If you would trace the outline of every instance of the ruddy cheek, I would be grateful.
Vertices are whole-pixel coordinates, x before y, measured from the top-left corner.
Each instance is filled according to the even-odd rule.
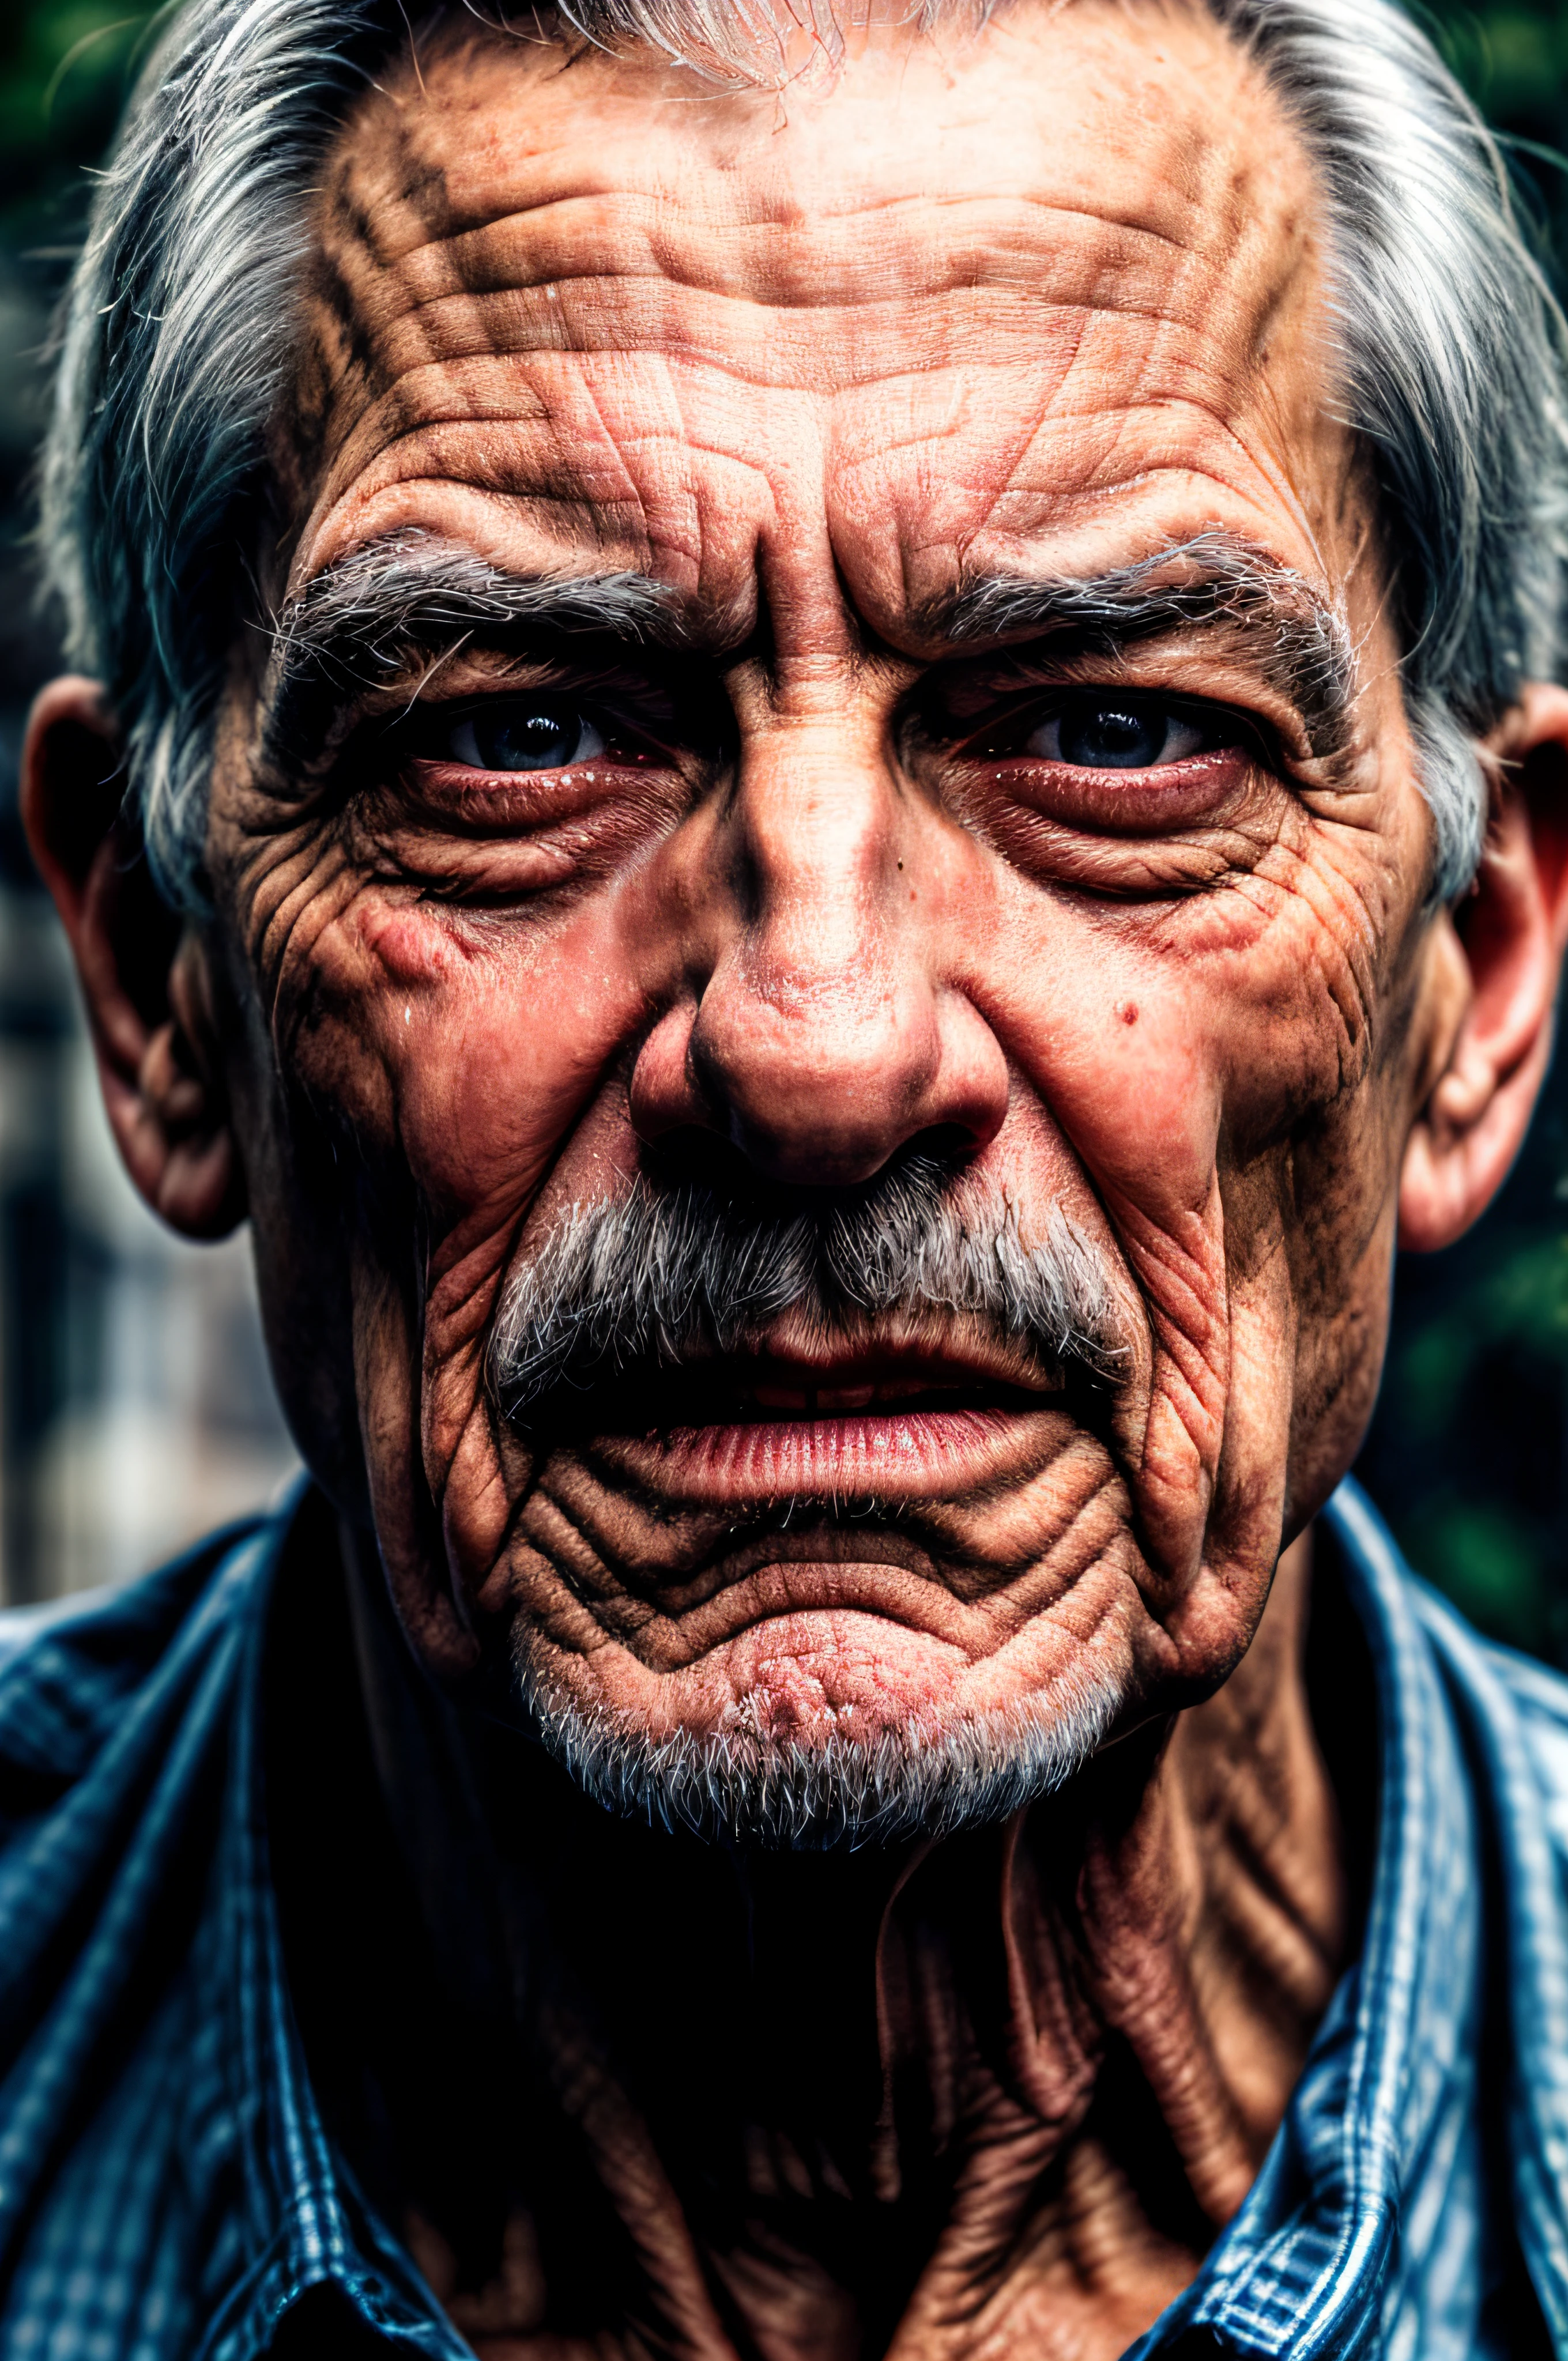
[[[1188,1210],[1207,1201],[1219,1125],[1220,1063],[1209,1036],[1209,1011],[1183,963],[1134,944],[1113,947],[1055,907],[1034,940],[1038,956],[1025,962],[1011,1044],[1026,1078],[1099,1187],[1121,1190],[1155,1209]]]
[[[454,963],[452,946],[430,911],[422,904],[408,906],[385,908],[370,915],[362,926],[365,949],[390,985],[416,991],[440,985],[450,977]]]
[[[609,913],[596,907],[543,939],[504,919],[459,940],[417,981],[400,985],[389,962],[378,1029],[393,1070],[404,1148],[419,1183],[441,1218],[460,1221],[469,1209],[507,1199],[521,1211],[582,1115],[622,1041],[634,1032],[643,1004]]]

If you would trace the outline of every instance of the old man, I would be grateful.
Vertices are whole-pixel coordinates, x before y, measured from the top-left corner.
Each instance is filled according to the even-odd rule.
[[[1568,1687],[1483,1645],[1410,1577],[1347,1474],[1377,1389],[1395,1241],[1441,1246],[1483,1210],[1520,1141],[1545,1065],[1568,906],[1568,696],[1556,686],[1568,498],[1560,328],[1487,140],[1422,37],[1384,0],[1033,0],[858,14],[750,0],[582,0],[557,14],[364,0],[187,0],[152,57],[99,195],[64,327],[42,538],[81,669],[39,698],[27,752],[27,817],[77,955],[111,1122],[137,1186],[187,1235],[251,1222],[273,1367],[312,1479],[287,1508],[120,1595],[6,1626],[0,1685],[0,2352],[19,2356],[482,2356],[482,2361],[1091,2361],[1153,2354],[1493,2356],[1568,2352]]]

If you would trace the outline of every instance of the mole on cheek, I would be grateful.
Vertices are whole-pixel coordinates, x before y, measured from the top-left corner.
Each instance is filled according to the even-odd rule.
[[[1124,1023],[1129,1026],[1136,1022],[1138,1012],[1135,1005],[1130,1002],[1117,1005],[1116,1014]]]

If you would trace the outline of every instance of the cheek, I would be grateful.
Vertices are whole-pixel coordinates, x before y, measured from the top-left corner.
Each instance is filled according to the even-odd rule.
[[[390,1159],[405,1170],[443,1233],[511,1215],[530,1195],[644,1006],[642,983],[611,901],[594,899],[546,920],[526,911],[477,917],[442,911],[423,903],[388,906],[365,901],[315,941],[286,996],[298,1012],[289,1062],[313,1097],[330,1104],[373,1163]]]
[[[1000,990],[992,1022],[1007,1027],[1015,1060],[1093,1180],[1147,1313],[1153,1356],[1146,1395],[1128,1392],[1116,1431],[1139,1504],[1144,1534],[1164,1577],[1191,1584],[1204,1549],[1244,1565],[1261,1565],[1278,1535],[1272,1498],[1256,1479],[1279,1458],[1288,1425],[1293,1323],[1289,1257],[1265,1253],[1278,1215],[1278,1188],[1238,1185],[1236,1172],[1266,1171],[1288,1142],[1346,1100],[1368,1037],[1343,937],[1325,926],[1312,896],[1254,874],[1221,893],[1149,907],[1062,899],[1014,907],[1009,952],[991,969]],[[1183,1644],[1204,1656],[1225,1638],[1227,1609],[1196,1586]],[[1222,1486],[1221,1453],[1234,1444],[1235,1499]],[[1213,1633],[1198,1628],[1212,1609],[1221,1619]]]
[[[1189,968],[1152,952],[1120,923],[1087,915],[1081,906],[1051,900],[1043,912],[1033,894],[1023,915],[1015,906],[994,929],[1005,950],[970,986],[1014,1059],[1097,1182],[1172,1204],[1202,1202],[1211,1179],[1218,1119],[1217,1081],[1202,1003]]]
[[[1299,875],[1288,884],[1257,872],[1223,892],[1153,908],[1057,905],[1021,933],[1022,950],[999,970],[1016,1054],[1097,1179],[1146,1207],[1197,1207],[1208,1199],[1223,1131],[1227,1156],[1241,1160],[1312,1112],[1331,1105],[1366,1069],[1372,1040],[1372,954],[1354,919],[1339,908],[1332,885]]]

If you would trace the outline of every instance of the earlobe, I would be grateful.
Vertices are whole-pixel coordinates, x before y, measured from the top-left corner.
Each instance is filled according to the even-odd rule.
[[[1480,1215],[1498,1190],[1524,1138],[1551,1056],[1553,1014],[1568,923],[1568,691],[1532,684],[1488,751],[1495,759],[1497,783],[1486,847],[1474,891],[1453,918],[1440,919],[1431,949],[1431,1023],[1439,1045],[1436,1070],[1408,1141],[1399,1185],[1399,1238],[1403,1246],[1423,1251],[1450,1244]]]
[[[50,684],[38,697],[29,719],[22,763],[22,814],[33,856],[55,900],[76,961],[107,1111],[126,1166],[141,1194],[170,1225],[193,1238],[225,1235],[245,1214],[243,1179],[228,1117],[205,963],[200,940],[164,905],[152,884],[137,824],[124,810],[125,779],[119,733],[96,683],[69,676]]]

